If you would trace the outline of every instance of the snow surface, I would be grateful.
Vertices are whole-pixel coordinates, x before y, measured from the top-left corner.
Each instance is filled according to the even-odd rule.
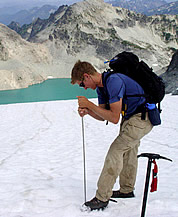
[[[136,197],[128,199],[118,199],[118,204],[110,202],[108,207],[105,211],[81,212],[80,207],[84,203],[83,178],[82,123],[77,111],[77,100],[70,100],[68,101],[60,101],[5,105],[0,105],[0,118],[1,122],[0,137],[0,217],[88,217],[86,216],[103,217],[136,217],[140,216],[141,211],[147,165],[147,158],[139,158],[139,165],[135,191]],[[148,152],[154,152],[170,158],[174,161],[172,162],[161,160],[157,161],[159,169],[158,178],[158,191],[153,193],[149,193],[148,197],[146,213],[146,217],[174,217],[178,216],[178,145],[178,96],[167,95],[162,104],[163,109],[162,116],[162,125],[153,129],[142,141],[140,146],[139,153]],[[104,122],[100,122],[95,120],[90,117],[85,117],[84,120],[86,155],[87,179],[87,201],[94,197],[98,178],[103,165],[104,159],[110,144],[118,133],[119,125],[114,125],[110,123],[107,127]],[[114,187],[118,190],[118,181]],[[92,100],[97,103],[97,98]]]

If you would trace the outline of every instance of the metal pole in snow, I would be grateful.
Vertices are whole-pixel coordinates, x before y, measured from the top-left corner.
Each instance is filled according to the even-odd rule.
[[[82,130],[83,144],[83,165],[84,179],[84,199],[86,203],[86,167],[85,152],[85,142],[84,127],[84,121],[82,116]]]

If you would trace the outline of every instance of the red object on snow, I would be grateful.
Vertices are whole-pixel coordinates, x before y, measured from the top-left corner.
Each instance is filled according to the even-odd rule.
[[[158,191],[157,190],[157,184],[158,180],[157,175],[158,171],[158,167],[155,160],[153,160],[154,165],[154,169],[152,171],[152,175],[153,173],[152,178],[151,188],[150,192]]]

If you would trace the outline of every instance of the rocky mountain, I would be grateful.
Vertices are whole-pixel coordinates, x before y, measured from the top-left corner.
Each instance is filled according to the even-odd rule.
[[[8,26],[9,28],[15,31],[20,34],[21,30],[21,27],[19,23],[14,21],[12,21]]]
[[[2,23],[6,25],[10,24],[12,21],[15,22],[19,23],[20,26],[24,24],[28,24],[37,19],[37,18],[46,19],[48,18],[51,13],[57,10],[57,7],[55,6],[49,5],[45,5],[41,7],[37,7],[27,10],[21,10],[17,12],[14,14],[9,14],[4,11],[4,12],[0,14],[0,23]]]
[[[166,93],[169,93],[178,94],[178,49],[174,54],[168,67],[167,71],[160,76],[164,79],[166,86]]]
[[[176,14],[174,15],[178,14],[178,1],[174,2],[166,4],[165,4],[157,8],[150,10],[146,11],[145,14],[149,16],[151,15],[158,14],[156,15],[161,14]]]
[[[46,20],[39,19],[29,26],[24,26],[21,31],[27,40],[33,42],[43,43],[45,42],[50,45],[64,46],[68,54],[74,54],[82,52],[87,49],[96,48],[96,55],[100,58],[110,58],[120,50],[133,50],[139,54],[142,58],[158,52],[164,48],[166,53],[170,51],[170,47],[177,48],[177,34],[176,29],[178,20],[176,16],[164,15],[148,17],[144,15],[129,11],[130,10],[114,7],[105,3],[101,0],[90,0],[86,1],[80,2],[70,6],[62,6]],[[160,54],[155,54],[157,61],[160,57]]]
[[[117,6],[128,9],[134,11],[138,13],[142,13],[146,15],[166,14],[172,14],[176,15],[178,11],[176,2],[168,3],[167,1],[163,0],[125,0],[112,0],[107,2],[113,5],[113,6]]]
[[[40,44],[33,44],[28,42],[21,38],[19,34],[0,23],[0,90],[7,89],[13,89],[25,87],[28,87],[30,84],[37,83],[44,81],[47,77],[47,73],[49,73],[48,68],[50,64],[52,59],[50,54],[48,50],[44,45]]]
[[[16,73],[14,66],[16,66],[15,61],[18,63],[16,68],[23,70],[28,68],[32,72],[41,75],[41,79],[46,79],[49,75],[55,77],[70,77],[71,70],[75,62],[79,59],[88,61],[93,63],[96,68],[101,71],[108,67],[104,65],[104,61],[113,57],[119,52],[125,51],[132,51],[149,64],[156,71],[163,72],[162,68],[167,66],[170,62],[173,52],[178,48],[176,27],[178,20],[176,16],[172,15],[161,15],[148,17],[142,14],[138,14],[132,11],[118,7],[114,7],[110,4],[104,3],[104,0],[86,0],[69,6],[65,5],[58,8],[56,12],[50,15],[49,19],[38,19],[31,24],[22,27],[20,33],[28,42],[22,39],[18,35],[18,39],[14,44],[13,37],[8,37],[13,34],[17,39],[17,33],[2,25],[0,29],[3,27],[4,31],[0,31],[1,46],[0,53],[1,58],[0,63],[0,69]],[[35,55],[39,48],[45,50],[44,57],[39,50],[41,61],[35,62],[35,58],[30,59],[30,55],[33,53],[30,48],[32,45]],[[30,83],[37,82],[31,79]],[[26,49],[28,44],[30,51]],[[10,57],[9,54],[15,54]]]
[[[114,6],[125,8],[136,12],[139,13],[143,13],[148,10],[156,8],[167,3],[165,0],[148,0],[150,1],[146,0],[112,0],[107,2],[111,4]]]

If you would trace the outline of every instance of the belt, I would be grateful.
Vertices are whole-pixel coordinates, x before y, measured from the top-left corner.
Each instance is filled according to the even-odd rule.
[[[141,113],[141,119],[144,120],[145,120],[146,114],[146,110],[145,103],[144,103],[140,105],[139,105],[136,109],[132,114],[130,114],[128,119],[132,116],[136,114]]]

